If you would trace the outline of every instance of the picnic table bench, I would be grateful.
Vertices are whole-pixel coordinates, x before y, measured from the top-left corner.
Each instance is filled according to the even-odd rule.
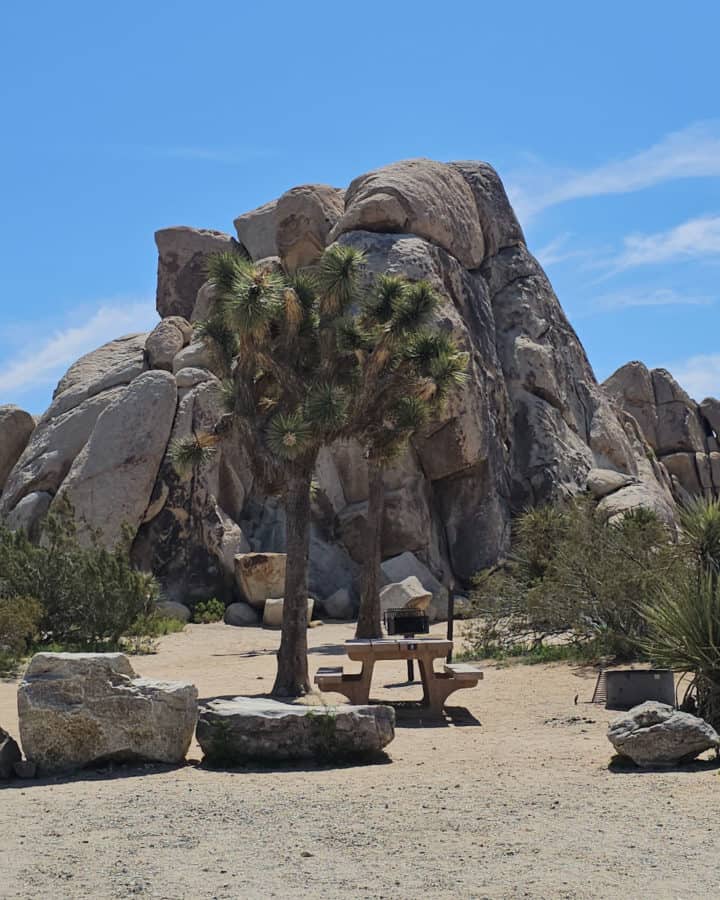
[[[361,673],[346,673],[342,666],[319,668],[314,681],[322,691],[332,691],[344,695],[352,704],[363,705],[368,703],[374,666],[377,661],[417,659],[420,670],[423,688],[423,704],[432,714],[441,715],[445,702],[450,694],[458,690],[473,687],[483,678],[483,672],[475,666],[463,663],[445,663],[442,671],[435,671],[434,659],[446,657],[452,646],[452,641],[435,638],[389,638],[373,640],[351,640],[346,642],[345,647],[349,659],[362,662]]]

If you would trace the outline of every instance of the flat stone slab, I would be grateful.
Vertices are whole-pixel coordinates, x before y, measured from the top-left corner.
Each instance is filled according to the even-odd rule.
[[[33,657],[18,690],[18,709],[21,741],[26,758],[44,772],[69,771],[108,761],[127,762],[147,761],[176,764],[184,760],[192,738],[197,712],[197,690],[193,685],[181,682],[166,682],[137,677],[127,657],[120,653],[39,653]]]
[[[608,738],[620,755],[629,758],[641,767],[664,766],[690,761],[706,750],[720,746],[720,737],[712,726],[701,718],[676,710],[672,706],[655,701],[649,701],[632,708],[629,712],[610,723],[608,730]]]
[[[391,707],[381,705],[365,706],[313,707],[289,704],[265,698],[236,697],[230,700],[212,700],[200,707],[196,735],[207,761],[213,764],[232,765],[248,760],[267,761],[285,761],[303,759],[327,760],[378,754],[394,739],[395,712]]]

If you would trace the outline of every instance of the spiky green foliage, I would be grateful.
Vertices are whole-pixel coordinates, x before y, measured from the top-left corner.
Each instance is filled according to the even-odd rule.
[[[294,460],[306,454],[312,445],[312,429],[300,411],[289,413],[279,413],[270,420],[267,430],[267,441],[268,445],[276,457],[281,460]]]
[[[720,728],[720,587],[710,571],[700,571],[698,578],[690,578],[673,590],[664,592],[657,602],[641,604],[641,612],[648,626],[648,634],[643,644],[649,656],[659,665],[693,676],[689,691],[694,693],[698,714],[716,728]]]
[[[192,435],[185,439],[176,440],[171,443],[168,451],[171,462],[179,473],[184,474],[208,462],[217,451],[217,440],[214,435],[202,433]]]
[[[360,273],[364,260],[362,252],[354,248],[333,243],[322,255],[316,269],[315,277],[318,295],[321,299],[321,313],[325,316],[336,317],[343,314],[358,298]]]
[[[705,572],[712,573],[716,576],[720,573],[720,501],[701,497],[697,497],[680,509],[680,521],[682,538],[683,542],[695,558],[700,566]]]

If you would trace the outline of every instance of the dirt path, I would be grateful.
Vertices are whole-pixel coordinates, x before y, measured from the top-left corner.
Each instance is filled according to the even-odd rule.
[[[610,772],[605,727],[613,713],[582,703],[591,697],[594,676],[562,665],[487,669],[485,679],[476,689],[455,694],[450,702],[468,708],[462,724],[431,728],[399,727],[386,764],[340,768],[245,769],[231,773],[206,770],[191,764],[175,771],[154,767],[36,782],[16,782],[0,791],[0,898],[110,898],[134,896],[188,900],[282,897],[341,898],[700,898],[718,894],[716,819],[718,768],[702,764],[682,772]],[[139,674],[194,681],[202,696],[266,693],[272,684],[278,635],[265,630],[196,625],[162,640],[159,654],[132,660]],[[312,667],[343,662],[341,644],[352,633],[349,625],[328,625],[309,631]],[[420,690],[382,687],[404,680],[404,663],[377,667],[375,697],[413,698]],[[0,682],[0,724],[16,735],[15,683]],[[193,745],[188,758],[198,760],[200,751]]]

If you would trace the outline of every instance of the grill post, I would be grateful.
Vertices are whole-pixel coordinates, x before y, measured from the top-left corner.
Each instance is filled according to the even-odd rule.
[[[455,593],[454,588],[450,588],[448,596],[448,610],[447,633],[447,638],[449,641],[453,641],[454,627],[454,611]],[[447,656],[447,662],[449,665],[452,661],[452,645]]]

